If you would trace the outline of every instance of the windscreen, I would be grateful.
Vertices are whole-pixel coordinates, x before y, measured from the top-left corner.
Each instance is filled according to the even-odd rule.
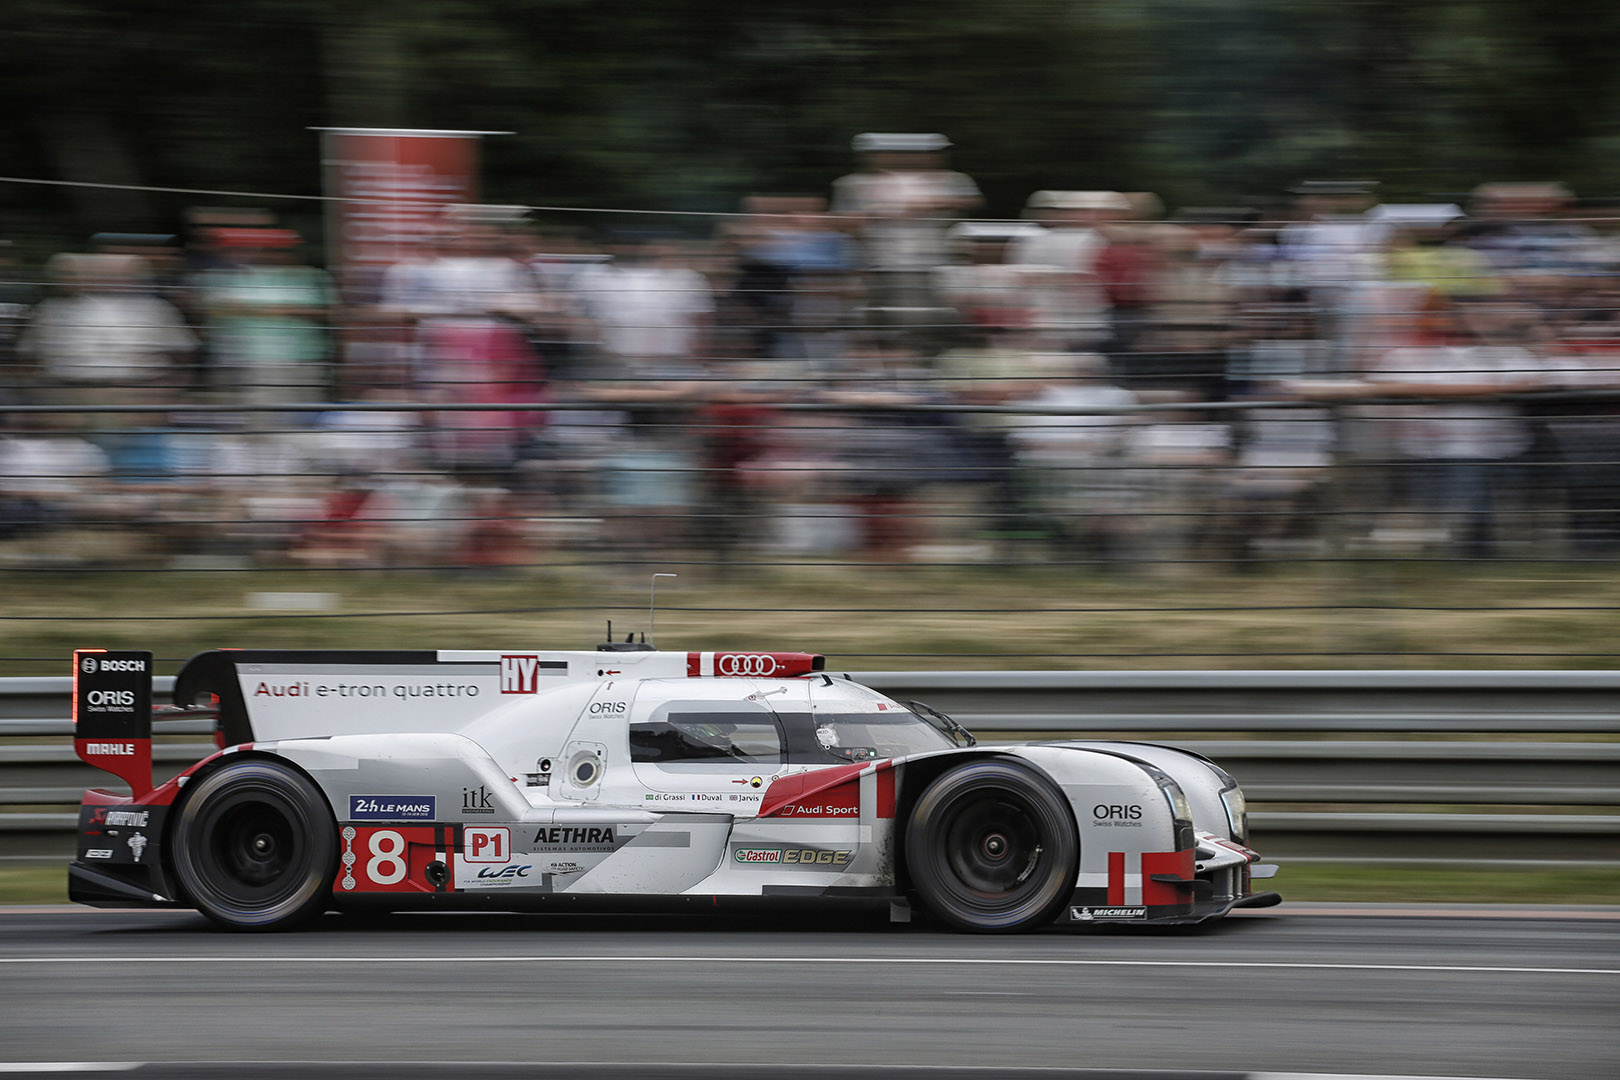
[[[783,714],[782,718],[788,733],[790,758],[796,764],[817,764],[884,759],[950,748],[954,745],[948,737],[911,711],[892,704],[879,711],[845,711],[817,709],[813,714]]]

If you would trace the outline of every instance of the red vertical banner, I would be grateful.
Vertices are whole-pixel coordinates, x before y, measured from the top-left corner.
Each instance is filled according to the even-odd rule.
[[[497,132],[331,128],[322,130],[325,183],[331,209],[328,225],[331,266],[349,280],[375,279],[390,265],[424,255],[429,238],[447,206],[477,201],[479,136]]]
[[[351,319],[337,330],[341,341],[339,396],[351,397],[373,386],[406,386],[409,345],[415,330],[408,319],[386,314],[386,276],[390,266],[432,258],[433,241],[448,207],[475,202],[478,194],[479,137],[497,132],[390,129],[322,128],[322,160],[327,201],[328,266],[338,281]]]

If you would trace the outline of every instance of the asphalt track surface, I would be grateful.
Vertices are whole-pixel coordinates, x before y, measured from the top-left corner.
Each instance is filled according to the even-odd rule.
[[[453,1076],[793,1080],[804,1078],[1062,1077],[1070,1070],[1160,1070],[1223,1077],[1254,1072],[1607,1080],[1620,1076],[1620,911],[1286,906],[1191,930],[1103,930],[987,938],[890,925],[875,915],[404,915],[367,920],[331,915],[306,934],[224,935],[193,913],[0,908],[0,1076],[36,1075],[25,1063],[56,1063],[52,1075],[400,1078]],[[805,1068],[811,1063],[864,1066],[858,1070]],[[224,1069],[213,1062],[264,1063]]]

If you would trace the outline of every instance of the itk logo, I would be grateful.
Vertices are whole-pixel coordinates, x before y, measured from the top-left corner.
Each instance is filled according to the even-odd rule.
[[[537,692],[539,664],[538,655],[502,655],[500,662],[500,678],[501,694],[533,694]]]
[[[463,794],[462,813],[467,814],[493,814],[494,810],[491,800],[491,794],[485,787],[481,786],[475,788],[463,788]]]

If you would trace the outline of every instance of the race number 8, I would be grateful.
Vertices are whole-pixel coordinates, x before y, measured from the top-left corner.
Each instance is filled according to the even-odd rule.
[[[405,838],[399,832],[390,830],[379,830],[371,834],[369,841],[370,858],[366,865],[365,874],[374,884],[389,885],[401,881],[406,875],[408,868],[406,860],[402,857],[406,848]]]

